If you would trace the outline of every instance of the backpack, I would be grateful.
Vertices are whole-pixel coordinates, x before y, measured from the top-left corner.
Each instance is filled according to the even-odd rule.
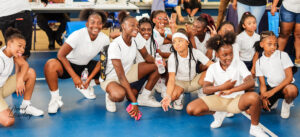
[[[108,51],[109,45],[105,45],[107,46],[104,46],[102,50],[100,52],[100,65],[101,63],[100,67],[101,65],[100,70],[100,79],[99,77],[100,82],[102,82],[106,80],[106,78],[107,74],[109,74],[112,70],[113,72],[113,68],[107,73],[106,72],[108,60]],[[119,44],[118,45],[118,46],[121,52],[121,48]],[[137,46],[137,44],[135,40],[132,41],[134,41],[136,46]],[[134,63],[135,65],[135,60],[137,59],[134,59]]]

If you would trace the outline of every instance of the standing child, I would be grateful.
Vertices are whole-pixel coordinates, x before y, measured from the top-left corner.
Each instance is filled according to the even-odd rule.
[[[255,52],[254,43],[257,41],[259,41],[259,36],[255,31],[257,28],[256,18],[249,12],[245,12],[243,15],[241,20],[239,24],[239,34],[236,41],[240,48],[239,47],[240,53],[239,51],[240,58],[246,65],[249,71],[251,71],[252,75],[255,76],[255,63],[258,57],[257,53],[255,56]]]
[[[233,57],[233,49],[232,45],[235,40],[235,33],[227,33],[223,36],[217,35],[211,38],[208,42],[208,48],[212,48],[216,51],[216,55],[219,59],[216,63],[212,64],[208,69],[205,76],[203,88],[204,93],[209,94],[213,94],[215,95],[206,96],[195,100],[188,104],[187,109],[188,114],[195,116],[199,116],[209,114],[214,114],[215,121],[210,125],[213,127],[220,127],[224,119],[224,115],[226,115],[226,112],[235,113],[241,113],[241,112],[249,109],[251,116],[251,121],[250,134],[254,136],[258,136],[263,137],[267,136],[262,129],[258,126],[261,108],[259,95],[254,92],[249,92],[245,93],[244,91],[254,86],[254,81],[250,73],[243,62]]]
[[[288,118],[290,114],[290,107],[293,106],[293,101],[298,95],[298,88],[292,83],[294,82],[292,68],[294,66],[292,62],[287,53],[277,50],[277,39],[272,31],[265,31],[261,33],[260,46],[263,50],[262,55],[256,63],[256,76],[259,77],[260,88],[260,92],[263,104],[263,109],[270,111],[270,107],[275,108],[277,107],[278,99],[284,99],[282,103],[281,114],[281,118]],[[265,78],[268,80],[266,85]]]
[[[174,109],[179,110],[183,110],[183,92],[191,92],[197,90],[201,88],[204,77],[204,73],[196,74],[196,65],[197,61],[199,61],[206,66],[208,66],[213,63],[200,51],[193,48],[185,34],[181,32],[177,32],[172,36],[173,46],[174,51],[169,58],[168,63],[169,78],[167,85],[167,95],[163,98],[162,103],[163,111],[167,111],[170,105],[171,101],[174,101],[173,105]]]
[[[32,115],[37,116],[43,115],[44,112],[32,106],[30,102],[34,88],[36,76],[34,69],[30,68],[27,62],[21,57],[24,52],[26,43],[25,38],[21,33],[21,32],[16,29],[9,27],[5,33],[6,42],[7,46],[4,46],[0,51],[0,124],[6,127],[10,126],[14,124],[14,118],[12,112],[6,103],[4,99],[11,94],[16,91],[18,96],[24,96],[23,102],[20,107],[20,114],[28,114]],[[15,70],[16,74],[12,75],[11,74],[15,65]]]

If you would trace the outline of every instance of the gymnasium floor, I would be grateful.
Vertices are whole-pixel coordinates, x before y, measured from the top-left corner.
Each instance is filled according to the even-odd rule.
[[[35,106],[45,111],[45,115],[40,117],[34,117],[22,116],[16,117],[14,126],[8,128],[0,127],[0,137],[51,137],[88,136],[92,137],[96,136],[113,137],[118,136],[130,137],[134,136],[143,137],[192,137],[201,136],[208,137],[212,136],[217,137],[221,136],[224,137],[249,136],[250,120],[242,114],[238,114],[231,118],[226,118],[223,123],[222,127],[217,129],[211,129],[210,124],[213,120],[212,115],[197,117],[193,117],[188,115],[185,110],[186,104],[197,97],[197,93],[185,94],[183,111],[178,111],[172,110],[165,112],[160,108],[139,107],[143,114],[141,121],[136,121],[129,116],[124,109],[128,104],[127,100],[117,104],[117,112],[113,113],[107,112],[105,108],[105,92],[98,87],[95,87],[95,93],[98,97],[94,100],[89,100],[84,98],[75,88],[71,79],[59,81],[60,92],[64,105],[57,114],[48,114],[47,109],[50,99],[50,95],[48,87],[44,79],[43,66],[48,59],[56,57],[57,52],[33,52],[29,60],[30,66],[36,70],[37,74],[37,80],[32,101]],[[280,116],[281,102],[280,102],[277,109],[267,113],[263,112],[261,118],[261,123],[269,133],[275,136],[299,136],[298,132],[300,129],[300,100],[299,98],[294,101],[295,107],[291,107],[291,114],[289,119],[282,119]],[[18,107],[23,99],[15,94],[5,99],[12,108],[14,106]],[[298,79],[300,78],[300,73],[295,74],[296,82],[296,86],[300,86]],[[161,100],[161,96],[157,94],[156,99]],[[14,112],[14,114],[19,114],[19,112]]]

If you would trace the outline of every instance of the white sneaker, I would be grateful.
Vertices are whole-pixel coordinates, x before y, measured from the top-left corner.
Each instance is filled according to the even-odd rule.
[[[180,98],[176,100],[173,102],[173,108],[176,110],[182,110],[183,108],[183,98]]]
[[[281,115],[282,118],[289,118],[290,114],[290,107],[294,106],[292,101],[290,104],[286,103],[285,98],[282,102]]]
[[[213,114],[214,120],[211,124],[210,127],[213,128],[219,128],[221,126],[224,119],[227,113],[228,112],[217,112],[219,111],[215,112],[215,114]]]
[[[252,126],[251,124],[250,131],[250,135],[257,137],[270,137],[262,130],[263,129],[257,126]]]
[[[84,95],[82,96],[84,96],[88,99],[95,99],[96,97],[96,95],[94,93],[94,88],[90,86],[86,89],[83,89],[77,88],[78,91]]]
[[[166,87],[165,83],[165,79],[159,79],[157,83],[154,88],[158,93],[162,93],[164,87]]]
[[[227,113],[226,116],[227,117],[229,118],[234,116],[234,114],[232,113]]]
[[[106,102],[106,107],[107,111],[112,112],[116,112],[116,106],[115,102],[114,102],[109,99],[109,95],[110,94],[106,93],[106,100],[105,98]]]
[[[278,105],[279,100],[277,100],[273,105],[271,108],[271,109],[275,109],[279,106]]]
[[[154,96],[149,95],[145,94],[139,94],[138,99],[137,97],[137,101],[140,107],[141,106],[156,107],[161,107],[161,103],[157,101],[154,97]]]
[[[45,113],[41,110],[36,108],[30,104],[31,105],[24,106],[26,105],[21,105],[20,108],[20,113],[23,114],[27,114],[35,116],[40,116],[44,114]]]
[[[200,98],[205,96],[207,95],[203,93],[203,88],[201,88],[197,90],[198,98]]]
[[[56,113],[59,108],[63,106],[63,102],[61,100],[62,97],[60,96],[56,97],[51,97],[50,104],[49,102],[48,109],[48,113]]]

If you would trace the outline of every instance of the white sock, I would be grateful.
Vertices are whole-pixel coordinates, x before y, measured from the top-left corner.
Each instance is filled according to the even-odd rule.
[[[141,94],[146,95],[150,95],[151,93],[151,91],[150,91],[145,88],[143,89]]]
[[[250,129],[255,129],[260,128],[258,127],[260,126],[256,125],[251,124]]]
[[[178,100],[182,100],[183,98],[183,94],[181,94],[179,98],[178,99]]]
[[[59,97],[59,89],[55,90],[57,91],[50,91],[51,95],[51,97]]]
[[[31,104],[31,101],[29,100],[23,100],[22,102],[22,106],[27,106]]]

